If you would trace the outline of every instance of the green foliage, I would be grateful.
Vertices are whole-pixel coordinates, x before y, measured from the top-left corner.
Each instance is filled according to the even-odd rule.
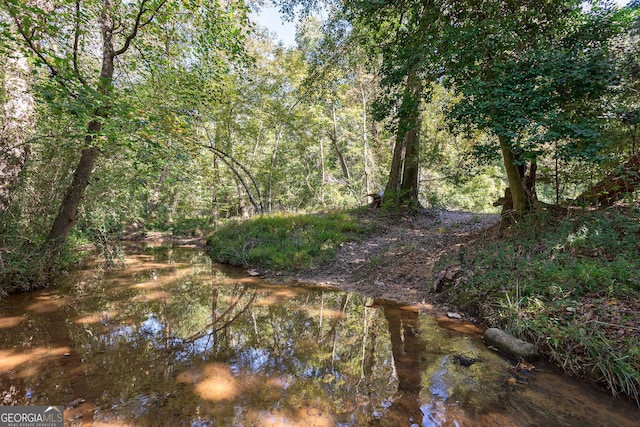
[[[245,2],[149,1],[148,7],[162,6],[138,34],[126,54],[119,55],[112,90],[107,97],[98,86],[100,31],[100,8],[84,2],[78,15],[75,3],[64,0],[51,13],[13,1],[3,3],[3,17],[20,15],[42,49],[29,56],[34,66],[31,87],[39,100],[29,155],[5,230],[9,236],[1,250],[12,252],[37,251],[37,244],[22,248],[22,236],[39,243],[49,230],[86,140],[87,125],[101,111],[101,130],[91,141],[102,150],[79,211],[77,239],[115,242],[126,227],[198,235],[221,219],[255,214],[237,170],[240,164],[255,179],[254,196],[260,191],[266,211],[309,209],[349,209],[366,204],[365,194],[382,189],[389,167],[393,141],[393,120],[377,121],[372,118],[372,104],[377,95],[387,118],[397,114],[407,71],[413,70],[424,90],[421,109],[420,196],[427,205],[485,212],[502,192],[501,172],[495,161],[495,140],[474,128],[465,135],[454,135],[447,112],[458,107],[459,119],[479,117],[491,124],[518,127],[527,149],[550,153],[539,162],[543,197],[552,198],[553,177],[562,181],[560,195],[573,196],[604,168],[574,161],[578,152],[603,159],[615,151],[601,152],[599,144],[579,144],[580,137],[552,144],[548,140],[568,134],[594,136],[578,116],[559,115],[552,107],[562,104],[562,113],[581,112],[594,118],[595,106],[582,101],[603,91],[603,71],[608,65],[606,40],[613,33],[607,10],[570,9],[571,13],[563,16],[565,3],[528,1],[513,15],[499,14],[501,2],[483,0],[482,7],[451,9],[451,2],[333,2],[331,21],[324,24],[310,18],[300,30],[298,49],[275,47],[265,36],[251,32]],[[629,29],[616,46],[619,80],[614,104],[631,114],[637,103],[630,94],[637,93],[637,31]],[[121,26],[115,37],[116,46],[122,46],[135,17],[136,2],[114,2],[114,13]],[[0,49],[8,53],[23,41],[10,18],[1,23]],[[609,279],[595,265],[576,265],[574,273],[588,288]],[[609,134],[633,148],[629,141],[637,123],[610,127]],[[445,70],[458,93],[430,83]],[[637,21],[637,10],[628,7],[620,29]],[[213,146],[238,162],[225,165],[221,155],[201,147]],[[449,70],[440,66],[455,59],[444,53],[455,53],[460,66]],[[318,2],[278,1],[286,11],[294,11],[296,4]],[[464,23],[457,33],[440,32],[453,22]],[[15,256],[17,272],[29,263],[29,257]],[[497,105],[511,115],[486,116]],[[496,73],[492,81],[486,80],[480,65]],[[79,44],[75,59],[73,42],[76,28]],[[532,37],[523,47],[521,30]],[[542,17],[541,26],[530,27],[531,20]],[[493,62],[485,53],[501,53]],[[560,158],[559,169],[553,170],[553,160]],[[331,31],[326,40],[319,40],[325,30]],[[474,49],[456,49],[473,44]]]
[[[455,14],[448,22],[442,39],[444,59],[448,63],[445,80],[465,97],[452,108],[451,116],[461,125],[477,127],[507,138],[514,147],[533,156],[541,154],[547,149],[545,142],[563,140],[567,142],[563,147],[566,156],[585,156],[595,161],[602,146],[598,108],[602,107],[601,98],[615,79],[615,75],[607,44],[620,28],[616,24],[616,10],[600,6],[597,1],[588,9],[584,9],[581,2],[541,2],[533,1],[505,6],[509,11],[505,12],[502,1],[486,1],[480,14],[470,9]]]
[[[81,243],[73,236],[69,239],[54,267],[49,264],[47,255],[39,251],[42,241],[42,235],[25,232],[17,222],[7,221],[7,217],[13,216],[13,212],[5,212],[0,215],[0,301],[8,294],[33,290],[48,285],[47,276],[48,271],[59,271],[70,268],[81,259],[81,255],[76,249]]]
[[[0,237],[0,300],[9,293],[29,290],[34,287],[33,281],[34,277],[38,277],[40,271],[43,266],[38,262],[34,258],[36,242],[33,242],[29,236],[18,236],[12,229],[3,229],[4,233]]]
[[[495,212],[496,208],[491,205],[501,196],[503,184],[504,184],[502,176],[496,171],[497,167],[486,167],[483,172],[457,180],[453,180],[433,172],[429,174],[430,177],[425,186],[426,198],[428,205],[447,209],[468,211],[475,212]]]
[[[537,342],[544,352],[569,372],[602,380],[613,392],[623,392],[637,397],[640,390],[640,378],[632,373],[640,372],[637,330],[637,302],[640,297],[640,273],[636,263],[640,256],[640,209],[632,207],[624,210],[616,209],[597,211],[570,211],[566,217],[556,218],[543,214],[531,217],[514,229],[510,236],[466,250],[464,258],[465,278],[446,296],[452,301],[477,311],[490,323]]]
[[[334,259],[336,248],[346,241],[358,239],[362,234],[372,232],[372,227],[363,216],[354,211],[319,214],[280,214],[266,215],[245,221],[232,221],[220,227],[207,241],[209,254],[214,261],[232,264],[279,270],[307,270],[319,265],[327,263]]]
[[[448,125],[446,112],[459,101],[458,97],[440,85],[432,84],[430,101],[424,103],[421,116],[422,147],[421,158],[422,167],[421,174],[421,194],[425,195],[426,206],[433,206],[479,212],[495,211],[492,205],[502,194],[504,185],[503,172],[497,160],[488,157],[482,158],[473,152],[490,138],[486,134],[478,132],[462,137],[453,133]]]
[[[244,2],[160,1],[151,0],[147,2],[111,2],[103,8],[91,3],[59,2],[55,5],[27,5],[23,2],[3,2],[1,12],[3,20],[2,30],[12,34],[11,40],[1,39],[2,52],[20,49],[32,61],[32,78],[27,85],[37,98],[38,116],[33,118],[34,137],[29,143],[29,162],[21,174],[20,188],[13,200],[12,224],[0,223],[8,231],[40,243],[49,230],[79,158],[79,152],[89,144],[100,147],[100,154],[95,170],[83,197],[83,205],[74,207],[70,212],[79,211],[80,237],[93,241],[109,260],[118,258],[116,242],[125,224],[141,223],[144,216],[157,218],[156,211],[164,209],[166,222],[203,213],[200,204],[181,196],[188,184],[184,174],[193,172],[193,141],[186,136],[194,132],[194,127],[186,119],[196,111],[205,111],[212,105],[206,102],[221,92],[221,77],[230,72],[231,62],[240,70],[247,60],[244,42],[248,27],[248,9]],[[159,184],[155,172],[169,165],[175,172],[165,180],[174,191],[162,198],[164,180]],[[2,249],[11,253],[23,253],[19,239],[8,239]],[[103,20],[117,20],[117,30],[105,36]],[[97,47],[108,46],[101,39],[112,35],[114,52],[103,52]],[[26,249],[36,258],[39,248],[35,244]],[[19,260],[27,257],[17,257],[11,268],[22,271]],[[115,73],[105,65],[116,56]],[[195,192],[201,201],[202,192]]]
[[[110,213],[100,210],[93,212],[93,215],[83,215],[75,233],[78,238],[83,238],[95,246],[97,253],[104,258],[108,268],[115,268],[124,264],[124,251],[120,241],[124,234],[124,227],[118,215],[114,212]]]

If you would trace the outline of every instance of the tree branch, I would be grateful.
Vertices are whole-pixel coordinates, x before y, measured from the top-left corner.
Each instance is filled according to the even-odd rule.
[[[6,0],[2,0],[3,3],[11,18],[14,22],[18,31],[24,40],[29,50],[31,50],[49,70],[52,79],[55,79],[70,96],[75,99],[77,96],[59,76],[59,71],[38,47],[34,41],[34,37],[36,32],[36,28],[32,29],[31,34],[28,33],[27,29],[23,24],[23,23],[18,16],[17,9]]]
[[[249,170],[241,163],[236,159],[227,153],[215,147],[215,140],[211,137],[207,128],[205,130],[209,142],[209,146],[202,146],[211,150],[222,157],[221,158],[225,164],[227,164],[232,171],[238,178],[246,191],[254,208],[260,213],[264,213],[264,208],[262,200],[262,196],[257,182]],[[256,203],[249,190],[246,184],[238,172],[228,161],[232,162],[241,168],[251,181],[256,192],[258,203]]]
[[[74,27],[73,55],[73,67],[75,75],[82,85],[87,86],[86,82],[80,73],[78,63],[78,52],[80,33],[80,0],[76,0],[75,5],[76,9],[75,11],[76,13]]]
[[[30,50],[49,68],[52,78],[55,78],[59,74],[57,68],[52,65],[38,48],[33,39],[35,32],[35,27],[31,34],[28,33],[21,20],[19,19],[17,11],[13,5],[9,4],[7,0],[3,0],[3,4],[14,22],[20,34],[27,44]]]
[[[122,47],[114,52],[114,56],[118,56],[123,54],[128,50],[133,39],[136,37],[139,30],[147,25],[154,19],[156,15],[162,7],[166,4],[167,0],[162,0],[156,7],[152,9],[148,9],[144,7],[148,0],[142,0],[139,7],[138,13],[135,19],[134,25],[130,34],[126,36],[125,41]],[[151,12],[150,16],[144,22],[142,19],[147,12]]]
[[[221,159],[230,169],[238,179],[245,190],[253,207],[260,213],[263,213],[262,204],[260,200],[260,205],[256,202],[251,193],[247,184],[240,173],[237,171],[231,162],[238,163],[232,157],[221,151],[213,147],[206,147],[219,154]]]

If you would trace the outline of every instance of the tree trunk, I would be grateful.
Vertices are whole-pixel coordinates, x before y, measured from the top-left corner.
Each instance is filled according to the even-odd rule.
[[[402,177],[401,187],[401,204],[414,208],[419,208],[418,194],[419,170],[419,147],[420,143],[419,130],[419,121],[415,120],[415,126],[407,132],[406,141],[406,145],[405,158]]]
[[[513,209],[511,213],[515,219],[518,219],[525,215],[527,211],[527,199],[526,194],[518,167],[516,164],[516,159],[513,151],[506,137],[500,134],[498,137],[503,156],[503,159],[508,180],[513,204]]]
[[[3,120],[0,132],[0,214],[8,209],[11,203],[14,190],[18,183],[23,169],[29,156],[30,152],[27,140],[32,124],[35,102],[29,86],[28,79],[30,72],[28,59],[17,49],[5,58],[3,90]]]
[[[114,11],[114,0],[101,0],[99,8],[100,14],[98,18],[100,34],[102,39],[101,53],[101,67],[98,81],[95,89],[99,96],[90,104],[83,106],[94,114],[88,125],[83,149],[71,183],[66,192],[53,225],[41,249],[46,255],[45,262],[51,269],[76,219],[78,208],[90,179],[95,162],[100,153],[98,138],[102,130],[102,125],[109,117],[113,92],[113,82],[115,58],[127,52],[141,28],[153,22],[155,15],[166,2],[161,2],[154,8],[149,8],[146,1],[139,2],[137,12],[129,29],[120,21],[116,24],[112,15]],[[72,98],[84,99],[73,89],[80,86],[88,93],[92,91],[82,73],[77,59],[83,57],[80,53],[81,24],[85,12],[80,8],[87,5],[77,0],[75,7],[76,25],[71,35],[74,39],[72,55],[73,77],[75,81],[71,82],[69,74],[63,78],[57,66],[66,67],[53,60],[56,48],[49,43],[40,43],[41,37],[31,28],[30,7],[19,2],[5,2],[7,10],[24,42],[23,46],[37,56],[49,71],[53,80]],[[46,12],[53,9],[53,2],[49,0],[38,0],[41,9]],[[114,33],[119,32],[123,42],[119,50],[114,48]],[[97,45],[89,48],[91,53],[100,51]],[[44,22],[41,28],[49,28]],[[47,49],[51,49],[50,53],[44,53]],[[125,15],[118,18],[125,19]]]
[[[59,255],[61,249],[76,219],[77,211],[85,190],[88,184],[96,160],[99,154],[99,148],[94,146],[87,146],[83,151],[79,162],[74,173],[72,183],[68,188],[51,230],[45,241],[44,247],[48,252],[48,257],[50,261],[54,261]],[[101,127],[98,121],[92,123],[94,127]],[[90,141],[93,137],[89,135],[85,138]]]
[[[347,165],[343,154],[340,148],[338,143],[337,128],[337,121],[336,116],[335,105],[332,105],[332,130],[329,134],[331,142],[334,147],[340,163],[342,169],[343,175],[348,183],[351,179],[350,172]]]
[[[220,172],[218,158],[218,154],[214,152],[213,165],[213,170],[211,186],[211,217],[212,223],[217,225],[220,215],[219,200],[219,191],[218,191],[221,180],[220,177]]]
[[[53,268],[53,263],[58,257],[68,235],[75,222],[78,209],[91,176],[96,160],[100,154],[100,150],[95,141],[96,137],[102,129],[102,121],[108,117],[108,106],[104,106],[95,110],[95,119],[89,123],[80,160],[75,170],[72,182],[68,189],[60,207],[52,228],[43,245],[48,259],[49,268]],[[113,7],[112,0],[103,0],[103,6],[101,18],[102,48],[102,60],[100,76],[97,89],[108,101],[112,91],[112,81],[114,73],[114,62],[116,55],[113,42],[114,21],[110,13]]]
[[[414,207],[419,206],[418,197],[418,172],[419,164],[418,160],[419,148],[419,118],[421,85],[413,72],[408,75],[399,116],[396,140],[389,178],[385,190],[385,198],[391,198],[394,207],[398,208],[403,205]]]
[[[272,212],[273,206],[273,178],[275,171],[278,148],[282,133],[281,126],[276,131],[275,139],[275,143],[272,154],[270,165],[269,175],[268,180],[268,199],[267,203],[268,207],[268,212]]]
[[[426,343],[420,338],[419,327],[419,317],[418,312],[393,308],[383,304],[383,312],[388,324],[394,365],[398,381],[398,396],[386,410],[383,417],[383,425],[403,425],[409,419],[421,420],[423,415],[419,402],[419,397],[422,386],[421,366],[425,363],[421,361],[420,354]]]
[[[370,190],[368,194],[372,193],[373,186],[377,168],[376,159],[381,149],[381,144],[378,126],[378,122],[374,119],[370,120],[371,131],[371,143],[369,147],[370,155],[369,153],[370,167],[368,176],[369,190]]]
[[[164,186],[170,167],[170,166],[167,162],[164,167],[158,181],[154,187],[154,190],[148,204],[147,210],[150,217],[151,218],[155,219],[157,215],[157,210],[160,198],[160,194]]]
[[[368,168],[369,158],[368,133],[367,124],[367,105],[368,97],[361,80],[360,87],[362,103],[362,128],[363,150],[363,172],[364,178],[365,194],[371,194],[370,174],[369,167]]]
[[[401,176],[401,172],[405,154],[405,149],[406,145],[405,134],[399,127],[396,137],[390,169],[389,176],[385,189],[385,193],[389,199],[390,197],[395,201],[400,190]]]
[[[640,189],[640,151],[625,163],[617,168],[600,181],[577,198],[576,202],[583,203],[587,203],[599,206],[609,206]]]
[[[536,186],[537,176],[537,160],[534,158],[530,160],[528,172],[524,178],[524,185],[527,197],[528,203],[529,208],[531,209],[535,206],[538,201]]]
[[[325,197],[326,171],[324,149],[323,138],[318,138],[320,139],[319,143],[320,147],[320,160],[321,174],[320,193],[319,198],[322,205],[326,208]]]
[[[237,203],[238,211],[238,216],[245,218],[249,218],[252,214],[247,206],[246,199],[244,195],[246,188],[246,184],[243,182],[236,175],[235,183],[236,181],[236,188],[238,199],[238,205]]]

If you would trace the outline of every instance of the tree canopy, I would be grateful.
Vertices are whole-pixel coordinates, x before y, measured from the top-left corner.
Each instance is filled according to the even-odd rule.
[[[1,245],[18,276],[33,266],[45,273],[59,259],[69,239],[108,240],[134,230],[202,228],[231,217],[285,210],[347,208],[365,205],[384,188],[387,208],[434,206],[488,211],[508,186],[510,196],[504,210],[517,218],[543,203],[569,202],[638,154],[638,89],[639,5],[636,0],[621,8],[607,1],[498,1],[494,0],[354,1],[281,0],[274,2],[289,18],[298,20],[297,46],[283,47],[253,21],[259,2],[179,0],[65,0],[60,2],[0,0],[2,109],[0,211]],[[35,263],[36,254],[50,254]]]

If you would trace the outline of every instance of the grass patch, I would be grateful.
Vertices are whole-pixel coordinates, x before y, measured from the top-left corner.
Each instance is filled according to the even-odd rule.
[[[248,220],[229,222],[217,229],[207,241],[209,255],[216,262],[282,271],[301,270],[309,270],[316,266],[328,263],[335,259],[336,249],[344,242],[356,240],[374,230],[374,225],[359,211],[317,214],[281,214],[265,215]]]
[[[513,228],[507,236],[492,239],[465,249],[462,265],[465,276],[456,286],[446,289],[444,296],[448,301],[472,310],[492,326],[500,327],[519,337],[535,342],[545,354],[570,373],[599,380],[615,393],[624,393],[637,399],[640,393],[640,211],[636,206],[596,211],[576,210],[561,218],[543,214],[532,216],[524,223]],[[452,260],[441,260],[442,266]]]

